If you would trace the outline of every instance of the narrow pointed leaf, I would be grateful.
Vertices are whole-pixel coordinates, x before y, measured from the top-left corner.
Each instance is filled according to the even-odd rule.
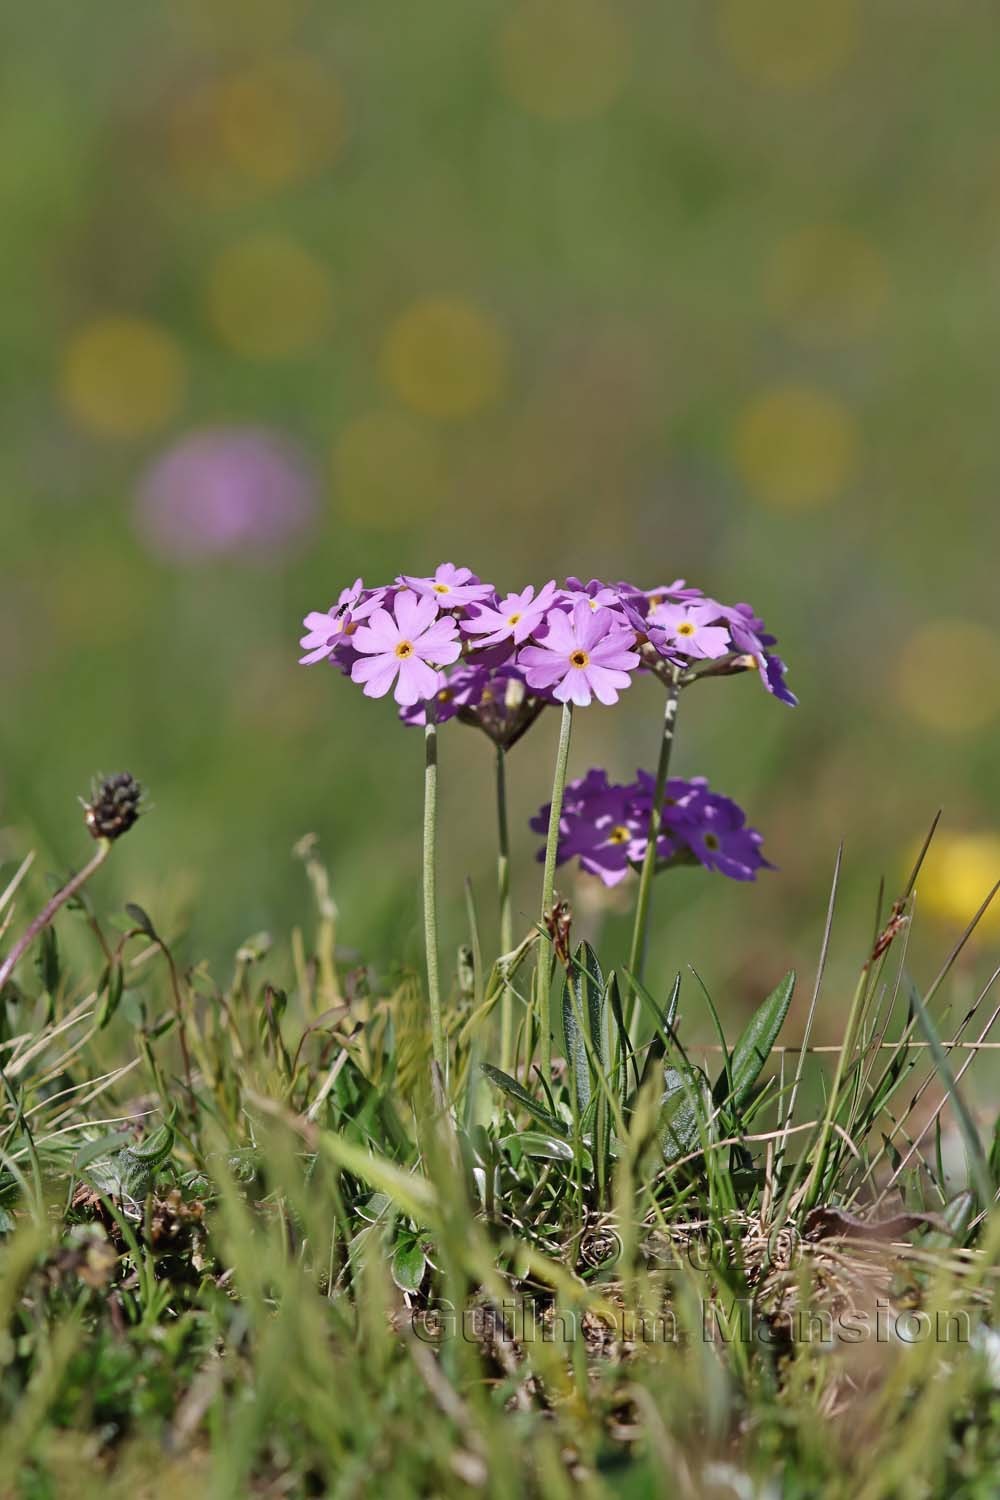
[[[520,1104],[536,1119],[549,1130],[563,1137],[566,1133],[565,1125],[536,1101],[522,1085],[502,1070],[490,1064],[482,1063],[481,1067],[484,1074],[501,1090]]]
[[[506,1148],[516,1147],[524,1156],[555,1160],[572,1161],[574,1156],[573,1149],[565,1139],[534,1131],[524,1131],[515,1133],[502,1138],[499,1143]]]
[[[758,1078],[766,1064],[789,1009],[796,978],[795,971],[789,971],[777,986],[759,1007],[735,1045],[730,1060],[731,1091],[728,1086],[727,1071],[723,1070],[716,1082],[713,1095],[717,1103],[730,1099],[736,1109],[740,1109],[749,1101]]]

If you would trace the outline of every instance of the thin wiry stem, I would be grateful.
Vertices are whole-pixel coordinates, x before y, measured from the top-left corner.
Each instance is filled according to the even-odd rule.
[[[498,851],[497,868],[501,955],[508,955],[513,947],[513,925],[510,888],[510,855],[506,779],[506,749],[498,743],[495,748],[496,797],[498,830]],[[510,1071],[513,1048],[513,989],[505,973],[501,1005],[501,1066],[506,1072]]]
[[[572,704],[567,702],[563,706],[553,783],[553,788],[545,853],[541,909],[541,922],[543,929],[553,904],[560,821],[564,796],[572,722]],[[552,969],[552,955],[544,938],[540,941],[537,975],[537,1004],[540,1033],[540,1064],[542,1076],[547,1082],[551,1073],[551,1030],[550,997]]]
[[[442,1023],[438,955],[436,883],[437,744],[437,729],[432,717],[432,703],[428,703],[425,733],[424,815],[423,828],[423,905],[425,940],[425,951],[433,1056],[444,1077],[446,1070],[446,1055]]]
[[[0,965],[0,991],[4,987],[21,958],[35,939],[49,924],[57,913],[83,886],[100,867],[110,853],[111,843],[108,839],[101,839],[94,857],[56,893],[31,923]]]
[[[679,694],[678,673],[674,670],[668,687],[654,791],[647,829],[647,845],[641,869],[638,894],[629,957],[629,973],[642,982],[647,946],[648,920],[658,841],[662,824],[662,807],[675,733]],[[630,1022],[630,1034],[635,1035],[641,1010],[640,997],[637,990],[634,995],[632,1016]]]

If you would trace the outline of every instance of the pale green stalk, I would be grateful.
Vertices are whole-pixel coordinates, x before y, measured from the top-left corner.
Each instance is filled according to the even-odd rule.
[[[674,670],[668,687],[654,791],[647,828],[647,845],[641,870],[629,959],[629,971],[640,983],[643,977],[648,941],[648,921],[653,879],[655,872],[658,841],[662,824],[662,807],[674,738],[679,695],[678,673]],[[640,996],[635,991],[630,1026],[631,1035],[635,1035],[641,1011]]]
[[[513,925],[510,890],[510,856],[506,780],[506,750],[499,743],[495,748],[496,795],[498,828],[498,854],[497,867],[501,955],[508,955],[513,947]],[[501,1006],[501,1067],[508,1073],[511,1069],[513,1050],[513,990],[505,972]]]
[[[436,884],[437,747],[437,730],[431,716],[433,704],[429,704],[425,732],[424,818],[423,827],[423,898],[426,966],[433,1055],[444,1078],[446,1072],[446,1055],[442,1023],[438,958]]]
[[[553,905],[559,830],[565,788],[572,723],[572,704],[567,702],[563,706],[553,783],[553,787],[545,854],[541,909],[541,923],[543,930]],[[543,936],[539,945],[539,959],[536,977],[537,1008],[540,1031],[540,1065],[543,1076],[547,1081],[551,1073],[551,1029],[550,996],[552,969],[552,954]]]

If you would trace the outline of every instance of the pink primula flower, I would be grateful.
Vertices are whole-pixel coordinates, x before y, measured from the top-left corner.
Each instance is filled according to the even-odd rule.
[[[555,607],[548,615],[544,632],[536,636],[542,644],[523,647],[516,662],[524,670],[529,686],[537,690],[550,690],[557,701],[587,707],[595,697],[606,706],[617,702],[618,691],[630,686],[629,672],[640,664],[640,656],[634,649],[635,630],[621,625],[619,618],[606,609],[591,610],[589,603],[581,600],[575,604],[570,615]]]
[[[359,656],[351,670],[352,681],[363,685],[365,696],[384,697],[395,683],[394,701],[404,707],[434,696],[438,686],[437,668],[455,662],[461,651],[455,619],[440,615],[436,599],[431,596],[420,597],[403,589],[392,602],[392,613],[383,608],[376,609],[365,624],[358,626],[350,643]]]

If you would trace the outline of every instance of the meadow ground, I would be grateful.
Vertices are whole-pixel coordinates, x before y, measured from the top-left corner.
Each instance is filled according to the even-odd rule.
[[[2,1493],[15,1497],[464,1495],[982,1497],[994,1494],[1000,1454],[1000,1339],[990,1326],[996,1310],[1000,1135],[984,1142],[964,1103],[962,1079],[990,1028],[989,985],[962,1014],[951,1003],[963,936],[922,993],[905,969],[912,886],[879,912],[853,997],[822,993],[823,959],[807,981],[815,1011],[832,1005],[844,1019],[842,1046],[807,1061],[822,1070],[822,1089],[802,1086],[808,1054],[778,1042],[796,976],[781,977],[739,1037],[719,1038],[709,1076],[683,1044],[688,1016],[713,1002],[690,974],[664,996],[602,970],[593,949],[573,943],[565,905],[495,963],[483,957],[475,908],[454,978],[445,965],[444,1069],[433,1057],[423,984],[412,972],[340,961],[326,871],[309,842],[301,850],[315,900],[286,940],[249,940],[224,976],[173,961],[170,942],[141,907],[103,914],[80,884],[4,987],[0,1370]],[[548,1072],[533,1067],[539,953],[554,963],[558,1014]],[[26,860],[0,896],[9,949],[33,879]],[[516,1024],[510,1072],[498,1068],[500,1012],[510,1002]],[[120,784],[101,814],[105,833],[131,819]],[[634,988],[640,1001],[631,1026],[623,1003]]]

